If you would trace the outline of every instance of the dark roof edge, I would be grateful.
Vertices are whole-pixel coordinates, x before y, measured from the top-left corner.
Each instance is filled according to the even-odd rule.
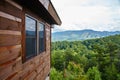
[[[51,4],[59,20],[58,26],[59,25],[63,24],[62,23],[62,22],[59,16],[58,15],[57,11],[56,10],[51,1],[52,0],[50,0],[50,4]]]

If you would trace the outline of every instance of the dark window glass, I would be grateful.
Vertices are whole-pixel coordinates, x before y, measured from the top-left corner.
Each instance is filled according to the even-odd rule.
[[[33,19],[27,16],[26,17],[26,22],[25,20],[26,26],[26,58],[29,58],[36,55],[36,20]]]
[[[41,52],[45,51],[45,28],[44,24],[40,23],[39,24],[39,51]]]

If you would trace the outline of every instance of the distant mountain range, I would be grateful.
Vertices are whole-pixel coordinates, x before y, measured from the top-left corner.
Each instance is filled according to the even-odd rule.
[[[120,31],[109,32],[107,31],[101,31],[87,30],[74,30],[72,31],[65,31],[52,33],[52,41],[62,41],[66,40],[69,41],[82,40],[91,39],[104,37],[112,35],[120,34]]]

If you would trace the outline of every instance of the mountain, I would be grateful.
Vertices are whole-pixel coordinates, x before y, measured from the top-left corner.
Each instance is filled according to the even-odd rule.
[[[71,31],[67,31],[59,32],[52,33],[52,39],[53,43],[55,41],[62,41],[66,40],[69,41],[82,40],[91,39],[104,37],[112,35],[120,34],[120,31],[109,32],[107,31],[101,31],[87,30],[75,30]]]

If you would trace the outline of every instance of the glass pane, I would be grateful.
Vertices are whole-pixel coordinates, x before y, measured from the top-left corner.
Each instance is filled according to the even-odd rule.
[[[45,40],[44,42],[45,38],[44,40],[45,34],[44,36],[45,31],[44,33],[45,29],[44,24],[39,23],[39,51],[42,52],[45,50]]]
[[[36,20],[35,20],[31,18],[26,16],[26,58],[28,58],[35,55],[36,51]]]

